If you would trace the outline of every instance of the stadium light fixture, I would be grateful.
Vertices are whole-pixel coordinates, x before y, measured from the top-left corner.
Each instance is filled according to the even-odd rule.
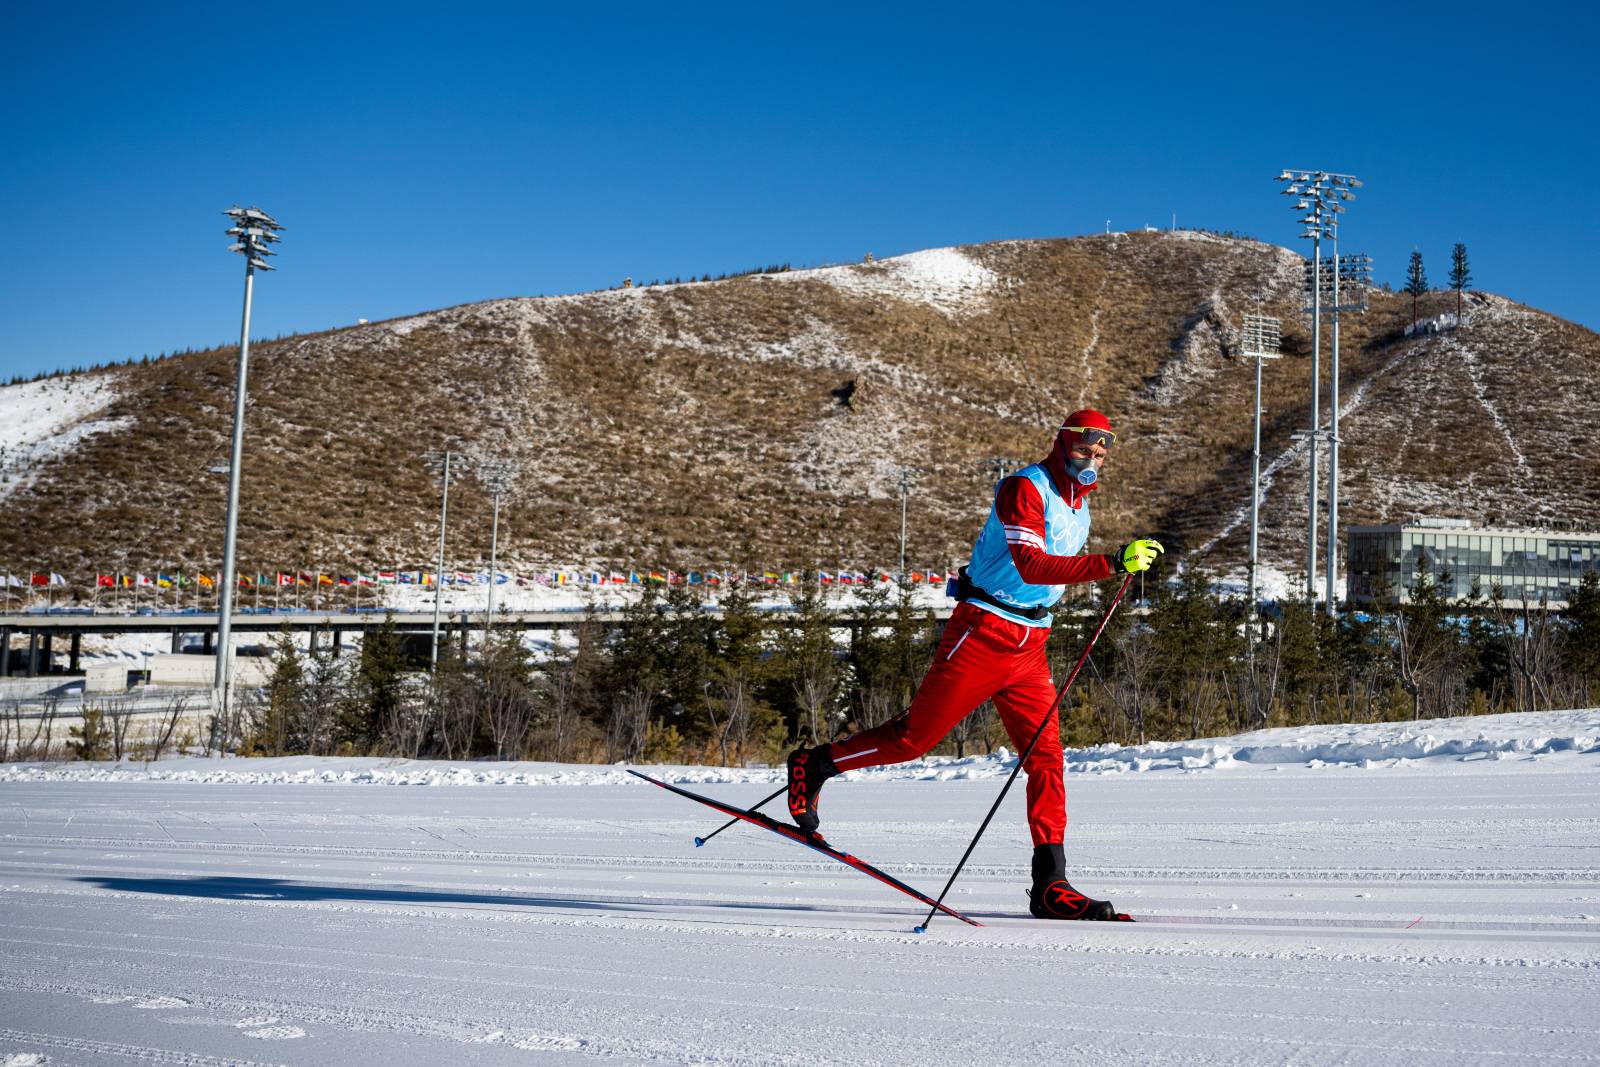
[[[491,538],[491,551],[487,602],[484,633],[484,653],[487,657],[494,608],[495,588],[498,580],[497,557],[498,522],[502,497],[514,484],[520,473],[520,466],[514,459],[498,458],[481,461],[477,467],[480,478],[491,494],[493,502],[493,514]]]
[[[1243,354],[1255,360],[1255,393],[1252,467],[1248,577],[1248,609],[1253,613],[1257,612],[1258,524],[1262,403],[1262,365],[1264,360],[1280,358],[1281,320],[1271,316],[1246,314],[1244,318],[1242,337]]]
[[[219,601],[213,698],[216,704],[213,720],[213,739],[218,723],[228,719],[231,699],[231,621],[236,580],[235,573],[236,532],[247,387],[247,373],[254,273],[258,270],[273,271],[265,258],[277,255],[268,246],[279,242],[279,234],[284,228],[275,218],[255,207],[243,208],[235,205],[223,213],[234,223],[225,232],[237,240],[228,250],[245,255],[246,265],[240,347],[237,368],[235,405],[227,505],[223,568]]]
[[[437,678],[440,625],[441,597],[444,575],[448,494],[452,473],[459,470],[464,464],[464,458],[460,454],[447,450],[431,450],[424,454],[424,463],[435,475],[441,478],[442,487],[437,568],[434,577],[434,603],[430,660],[430,671]]]

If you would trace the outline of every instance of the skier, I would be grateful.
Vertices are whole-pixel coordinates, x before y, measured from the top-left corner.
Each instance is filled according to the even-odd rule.
[[[926,755],[960,720],[990,698],[1015,747],[1023,749],[1048,711],[1051,715],[1026,763],[1028,820],[1034,846],[1029,910],[1037,918],[1114,920],[1113,905],[1085,897],[1067,881],[1063,843],[1066,820],[1062,744],[1053,705],[1056,695],[1044,653],[1051,620],[1048,609],[1060,599],[1066,585],[1101,580],[1114,574],[1146,571],[1165,549],[1154,539],[1134,540],[1111,554],[1080,555],[1091,526],[1087,500],[1116,437],[1106,416],[1087,408],[1067,417],[1047,458],[1000,482],[990,515],[952,592],[959,602],[944,631],[933,662],[907,709],[890,722],[834,743],[799,749],[788,756],[788,807],[797,827],[813,835],[819,828],[818,795],[826,780],[844,771],[905,761]]]

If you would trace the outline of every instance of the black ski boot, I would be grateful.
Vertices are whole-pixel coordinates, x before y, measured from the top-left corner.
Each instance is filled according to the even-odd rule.
[[[1032,864],[1033,887],[1029,894],[1031,915],[1039,919],[1113,921],[1121,918],[1110,902],[1093,900],[1074,889],[1065,877],[1064,848],[1060,843],[1035,846]]]
[[[830,745],[825,744],[810,749],[802,748],[790,753],[787,762],[787,801],[790,814],[796,825],[807,834],[816,834],[820,824],[818,809],[818,797],[824,781],[840,773],[829,755]]]

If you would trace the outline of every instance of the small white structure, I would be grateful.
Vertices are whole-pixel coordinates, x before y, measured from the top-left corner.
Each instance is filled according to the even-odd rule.
[[[124,693],[128,688],[128,667],[122,663],[87,666],[85,670],[84,694],[94,694]]]
[[[150,683],[159,686],[175,686],[211,688],[215,677],[216,655],[180,654],[157,654],[150,657]],[[234,687],[252,688],[266,684],[271,674],[271,660],[265,657],[244,657],[234,654]]]

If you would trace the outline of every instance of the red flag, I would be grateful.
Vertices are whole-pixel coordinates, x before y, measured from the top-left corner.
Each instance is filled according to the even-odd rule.
[[[97,587],[115,587],[115,576],[110,574],[97,574],[96,579],[96,583]]]

